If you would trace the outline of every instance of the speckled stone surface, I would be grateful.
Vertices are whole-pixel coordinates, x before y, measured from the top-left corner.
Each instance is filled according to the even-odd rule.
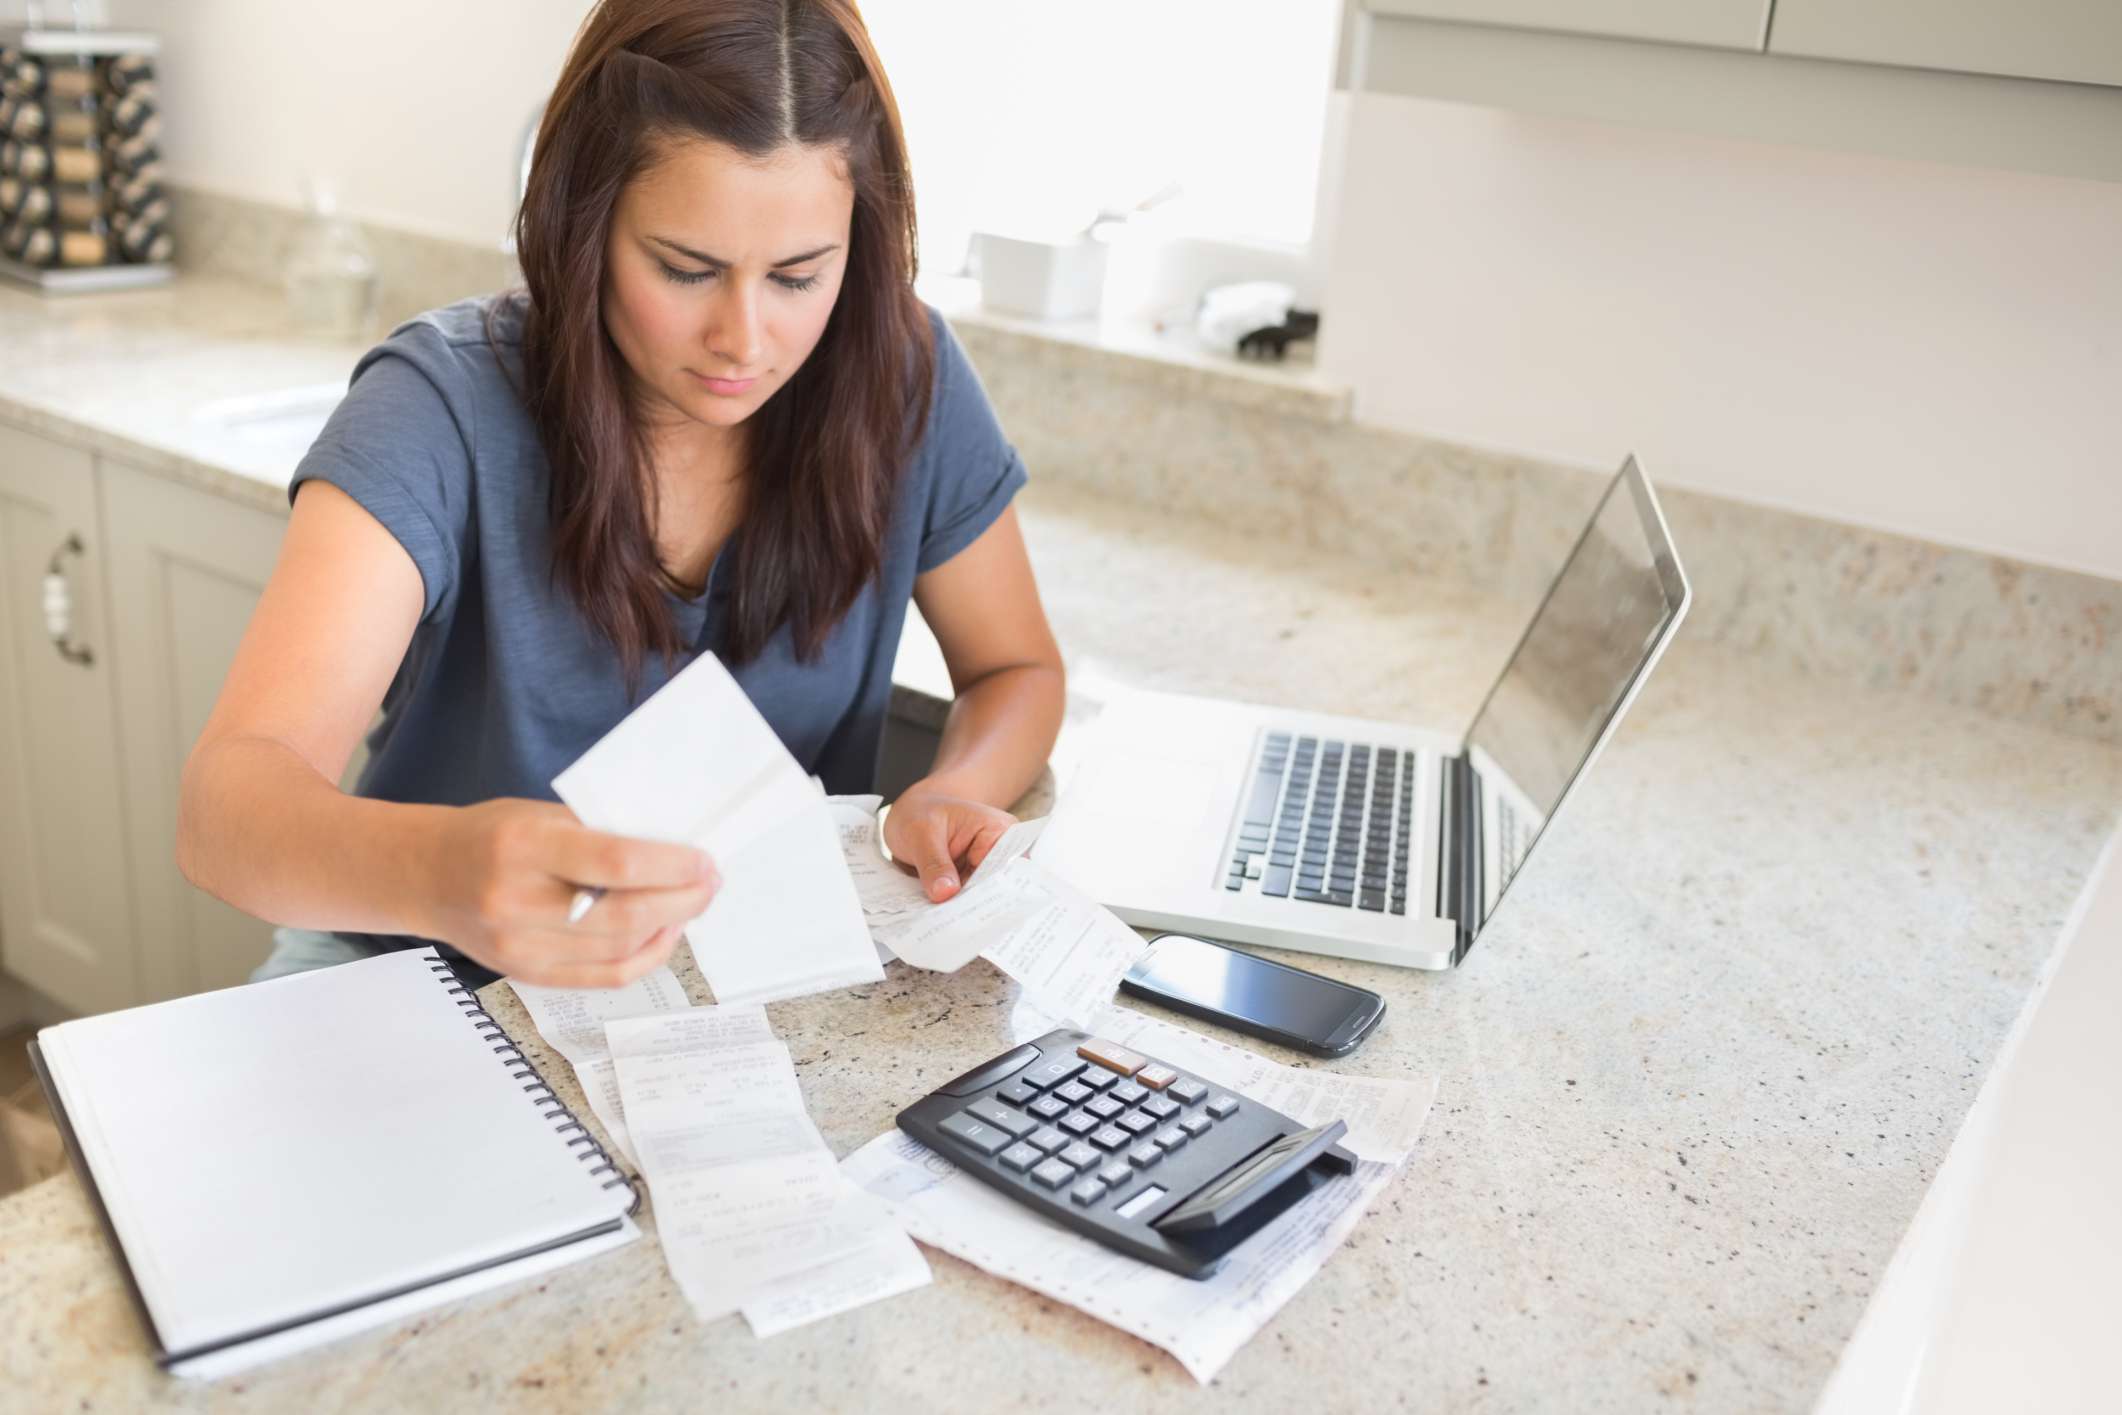
[[[182,1386],[154,1373],[119,1278],[70,1173],[0,1204],[0,1337],[12,1404],[25,1409],[989,1410],[1363,1409],[1804,1411],[1816,1397],[2046,956],[2122,796],[2122,750],[1898,693],[1787,671],[1685,633],[1462,971],[1422,975],[1333,960],[1296,960],[1384,992],[1391,1010],[1372,1041],[1333,1068],[1359,1074],[1442,1073],[1439,1102],[1413,1158],[1345,1247],[1205,1391],[1160,1351],[937,1253],[933,1287],[761,1343],[736,1320],[697,1324],[673,1288],[654,1241],[210,1388]],[[1287,553],[1276,544],[1044,487],[1025,518],[1044,592],[1080,673],[1460,724],[1508,647],[1518,612],[1506,599]],[[949,977],[890,967],[885,983],[772,1007],[824,1138],[842,1155],[883,1130],[907,1099],[1004,1045],[1015,986],[981,962]],[[497,987],[486,1000],[574,1101],[566,1066],[538,1045],[511,997]]]
[[[934,1287],[768,1341],[689,1317],[650,1242],[211,1388],[156,1375],[119,1276],[71,1174],[0,1202],[0,1409],[303,1409],[1070,1409],[1287,1408],[1803,1410],[1813,1401],[2033,980],[2122,797],[2122,752],[2109,744],[2118,694],[2113,585],[1673,492],[1666,499],[1699,593],[1695,614],[1579,798],[1462,971],[1438,976],[1311,959],[1390,998],[1387,1023],[1341,1070],[1442,1073],[1440,1100],[1416,1156],[1348,1245],[1205,1392],[1155,1349],[937,1254]],[[1080,357],[1039,366],[967,337],[1035,477],[1023,511],[1041,587],[1080,688],[1100,677],[1458,727],[1470,713],[1597,488],[1594,477],[1257,408],[1148,394]],[[292,467],[190,418],[201,401],[343,378],[364,347],[291,337],[275,291],[195,272],[162,289],[57,301],[0,289],[0,419],[271,510]],[[882,1131],[907,1098],[1004,1045],[1013,985],[981,963],[948,978],[891,968],[885,984],[775,1006],[814,1117],[841,1154]],[[510,996],[488,993],[497,1012],[536,1049]],[[539,1049],[540,1064],[574,1098],[565,1066]]]

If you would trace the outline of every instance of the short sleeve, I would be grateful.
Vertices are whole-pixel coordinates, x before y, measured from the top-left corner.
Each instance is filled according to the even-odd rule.
[[[999,517],[1028,479],[1022,459],[1006,438],[984,388],[961,344],[947,322],[932,312],[937,366],[934,397],[921,458],[929,465],[928,498],[916,571],[921,574],[938,567],[971,544]]]
[[[430,326],[414,323],[401,327],[357,363],[347,392],[298,466],[289,485],[290,503],[303,482],[320,479],[339,487],[372,515],[404,547],[420,572],[424,586],[423,624],[454,603],[469,521],[474,438],[469,385],[451,376],[451,352],[445,338]]]

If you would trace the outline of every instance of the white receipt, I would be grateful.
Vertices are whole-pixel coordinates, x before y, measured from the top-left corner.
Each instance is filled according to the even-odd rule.
[[[838,831],[843,857],[864,914],[872,919],[891,917],[930,906],[919,877],[902,869],[885,857],[877,841],[876,814],[882,797],[871,795],[829,797],[829,804]]]
[[[545,987],[507,979],[543,1039],[571,1063],[589,1104],[621,1157],[634,1164],[630,1138],[625,1127],[604,1027],[609,1020],[676,1011],[690,1006],[682,987],[668,968],[660,968],[618,989],[570,989]]]
[[[1318,1187],[1251,1240],[1237,1247],[1211,1279],[1191,1280],[1116,1252],[1044,1219],[972,1178],[908,1136],[889,1131],[854,1153],[843,1164],[849,1178],[882,1200],[914,1238],[1085,1312],[1171,1352],[1204,1385],[1323,1265],[1395,1172],[1391,1164],[1365,1162]]]
[[[1147,1014],[1107,1004],[1078,1024],[1083,1030],[1190,1072],[1240,1095],[1252,1098],[1310,1127],[1343,1119],[1348,1129],[1341,1143],[1361,1159],[1396,1164],[1405,1160],[1419,1137],[1439,1083],[1434,1075],[1405,1079],[1362,1077],[1284,1065]],[[1042,1013],[1034,1000],[1019,1003],[1011,1018],[1011,1034],[1020,1043],[1040,1036],[1064,1024]]]
[[[762,1003],[882,979],[882,970],[858,896],[843,859],[834,813],[823,798],[816,798],[723,864],[724,884],[706,912],[688,924],[685,933],[696,960],[720,1004]]]
[[[1019,982],[1041,1010],[1069,1019],[1086,1016],[1110,1000],[1121,976],[1143,955],[1147,943],[1117,918],[1027,856],[1044,827],[1044,818],[1018,822],[997,841],[957,894],[941,904],[928,902],[916,880],[882,857],[873,821],[857,818],[856,804],[868,798],[843,798],[836,805],[842,847],[872,932],[879,945],[912,965],[935,971],[951,972],[982,956]]]
[[[714,654],[703,654],[553,779],[553,790],[587,826],[613,834],[696,845],[713,855],[724,881],[714,901],[685,927],[686,937],[719,1003],[770,1001],[882,977],[820,787],[802,769]]]
[[[606,1028],[625,1113],[651,1194],[659,1237],[676,1283],[703,1321],[760,1303],[758,1330],[780,1330],[910,1286],[904,1255],[885,1240],[899,1230],[887,1211],[844,1179],[807,1115],[788,1049],[772,1037],[762,1009],[752,1006],[704,1008],[614,1021]]]

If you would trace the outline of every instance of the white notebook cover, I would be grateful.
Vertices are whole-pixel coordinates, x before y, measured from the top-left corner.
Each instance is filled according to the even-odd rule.
[[[318,1339],[360,1326],[359,1309],[399,1314],[423,1288],[437,1301],[506,1279],[542,1250],[602,1251],[616,1232],[631,1236],[632,1191],[555,1100],[459,985],[432,949],[420,949],[49,1027],[37,1037],[46,1070],[153,1326],[164,1363],[178,1369],[223,1346],[315,1325]],[[282,1338],[263,1343],[270,1355],[293,1348]]]

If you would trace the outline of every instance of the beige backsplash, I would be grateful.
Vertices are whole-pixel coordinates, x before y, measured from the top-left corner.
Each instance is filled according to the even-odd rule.
[[[1603,480],[1600,474],[1320,417],[1316,399],[1294,398],[1268,382],[1218,379],[962,319],[956,327],[1035,479],[1056,479],[1105,496],[1249,532],[1307,554],[1431,569],[1532,605],[1566,552]],[[1667,487],[1660,489],[1696,597],[1686,634],[1706,636],[1789,667],[1891,687],[2102,742],[2122,742],[2122,583]],[[364,226],[380,268],[377,338],[408,315],[518,280],[512,254],[380,227]],[[184,188],[173,197],[181,266],[275,284],[303,213]]]

